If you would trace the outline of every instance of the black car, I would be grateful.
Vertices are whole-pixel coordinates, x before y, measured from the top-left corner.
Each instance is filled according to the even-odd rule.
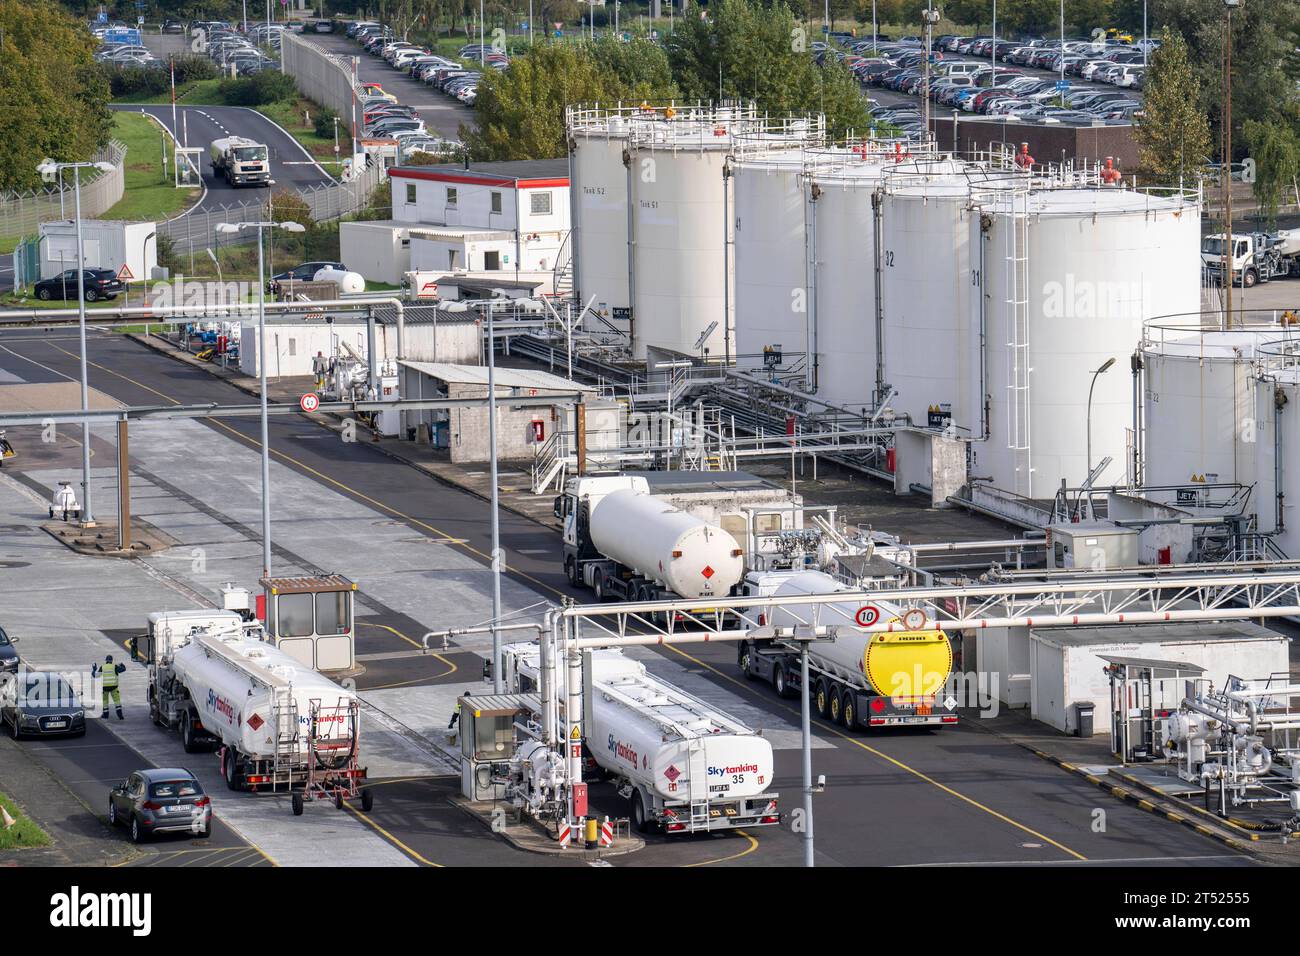
[[[331,269],[347,272],[347,266],[339,262],[316,261],[301,264],[290,270],[273,275],[268,282],[268,291],[274,292],[278,291],[280,284],[287,281],[303,282],[313,280],[316,274],[323,269]]]
[[[19,657],[14,645],[16,639],[10,638],[2,628],[0,628],[0,673],[9,673],[16,672],[19,666]]]
[[[91,302],[103,299],[111,300],[123,291],[124,286],[113,271],[104,269],[85,269],[84,276],[85,301]],[[77,270],[67,270],[60,274],[36,283],[34,289],[37,298],[43,301],[77,299]]]
[[[86,730],[84,705],[77,693],[61,675],[53,672],[24,671],[20,674],[0,676],[0,727],[8,723],[12,737],[16,740],[27,734],[42,736],[64,735],[83,736]]]

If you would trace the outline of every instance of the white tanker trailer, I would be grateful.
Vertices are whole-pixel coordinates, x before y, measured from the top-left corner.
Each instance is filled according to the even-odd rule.
[[[728,596],[744,574],[743,551],[731,534],[650,494],[645,479],[638,476],[580,476],[570,480],[555,504],[555,514],[564,520],[564,568],[571,584],[592,587],[598,599],[617,598],[632,601],[655,601],[675,596],[705,600]]]
[[[934,629],[864,632],[858,625],[897,622],[904,627],[905,610],[883,601],[864,603],[831,600],[817,608],[818,624],[839,626],[836,639],[809,643],[809,665],[813,706],[819,716],[850,728],[957,723],[956,700],[944,692],[952,670],[952,648],[946,633]],[[800,688],[800,652],[777,639],[749,639],[738,644],[738,664],[747,677],[769,680],[781,697],[793,696]],[[837,593],[853,589],[822,571],[792,571],[749,575],[743,592],[758,597]],[[760,626],[791,627],[808,622],[813,605],[764,608],[760,600],[754,606]]]
[[[334,799],[338,806],[344,797],[356,796],[367,771],[359,766],[360,710],[356,696],[268,642],[259,622],[248,622],[232,611],[182,611],[151,614],[144,648],[137,647],[150,671],[149,703],[151,719],[160,726],[178,729],[187,754],[215,745],[220,749],[222,775],[231,790],[293,791],[293,813],[301,814],[304,796]],[[370,790],[360,790],[364,809],[371,809]]]
[[[617,783],[620,794],[630,801],[630,818],[641,833],[656,825],[673,834],[773,825],[780,823],[776,792],[768,792],[775,771],[771,743],[729,715],[648,673],[643,665],[615,649],[600,649],[583,654],[583,727],[589,759]],[[540,651],[536,643],[510,645],[505,651],[507,678],[523,692],[534,690],[539,683]],[[557,676],[559,701],[565,701],[567,669],[558,667]]]

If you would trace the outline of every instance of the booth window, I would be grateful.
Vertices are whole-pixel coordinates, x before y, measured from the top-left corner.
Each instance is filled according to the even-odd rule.
[[[317,593],[316,598],[316,634],[325,635],[347,634],[349,626],[348,603],[349,592],[343,591]]]
[[[283,637],[304,637],[313,635],[313,595],[309,593],[300,594],[281,594],[278,599],[279,634]]]

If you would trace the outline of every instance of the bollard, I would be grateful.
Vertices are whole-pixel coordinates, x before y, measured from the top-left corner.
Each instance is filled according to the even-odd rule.
[[[585,832],[585,844],[588,849],[594,848],[599,845],[600,833],[600,829],[599,820],[593,816],[585,818],[584,828]]]

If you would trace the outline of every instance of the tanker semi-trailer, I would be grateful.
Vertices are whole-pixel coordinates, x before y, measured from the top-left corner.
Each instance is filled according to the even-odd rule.
[[[564,520],[563,543],[565,572],[571,584],[591,587],[599,600],[653,601],[676,597],[705,601],[728,596],[743,577],[743,552],[731,534],[650,494],[645,479],[638,476],[581,476],[570,480],[555,505],[555,513]]]
[[[230,186],[235,187],[242,185],[270,185],[271,175],[267,146],[247,138],[236,136],[228,136],[212,141],[209,147],[210,164],[213,175],[223,177]]]
[[[772,743],[731,716],[647,672],[645,666],[616,649],[599,649],[583,653],[582,722],[589,761],[615,782],[621,796],[629,801],[631,821],[641,833],[658,826],[668,835],[780,824],[777,793],[768,791],[774,776]],[[535,691],[539,684],[540,651],[536,643],[510,645],[506,652],[506,673],[521,692]],[[566,695],[566,668],[557,668],[557,691],[562,705]]]
[[[186,634],[150,616],[150,631],[157,636],[149,642],[150,712],[155,724],[179,730],[186,753],[215,744],[220,748],[222,776],[231,790],[295,791],[294,814],[302,813],[301,790],[311,790],[311,796],[353,794],[367,774],[358,764],[360,740],[360,708],[356,696],[268,642],[258,622],[245,622],[232,612],[217,626],[199,627]],[[370,810],[370,791],[362,790],[363,809]]]
[[[944,691],[952,671],[952,645],[942,630],[865,631],[856,625],[903,621],[904,610],[879,600],[868,604],[834,600],[833,595],[851,588],[822,571],[790,571],[748,576],[744,592],[758,597],[824,594],[829,597],[818,618],[823,624],[838,625],[835,640],[815,640],[808,645],[812,704],[817,715],[851,729],[908,725],[940,726],[957,722],[957,701]],[[750,639],[738,645],[738,665],[747,678],[769,680],[781,697],[793,697],[800,689],[800,652],[777,639]],[[757,615],[759,626],[790,627],[806,622],[806,607],[785,608],[777,604]],[[761,600],[750,609],[751,613],[762,608]]]

